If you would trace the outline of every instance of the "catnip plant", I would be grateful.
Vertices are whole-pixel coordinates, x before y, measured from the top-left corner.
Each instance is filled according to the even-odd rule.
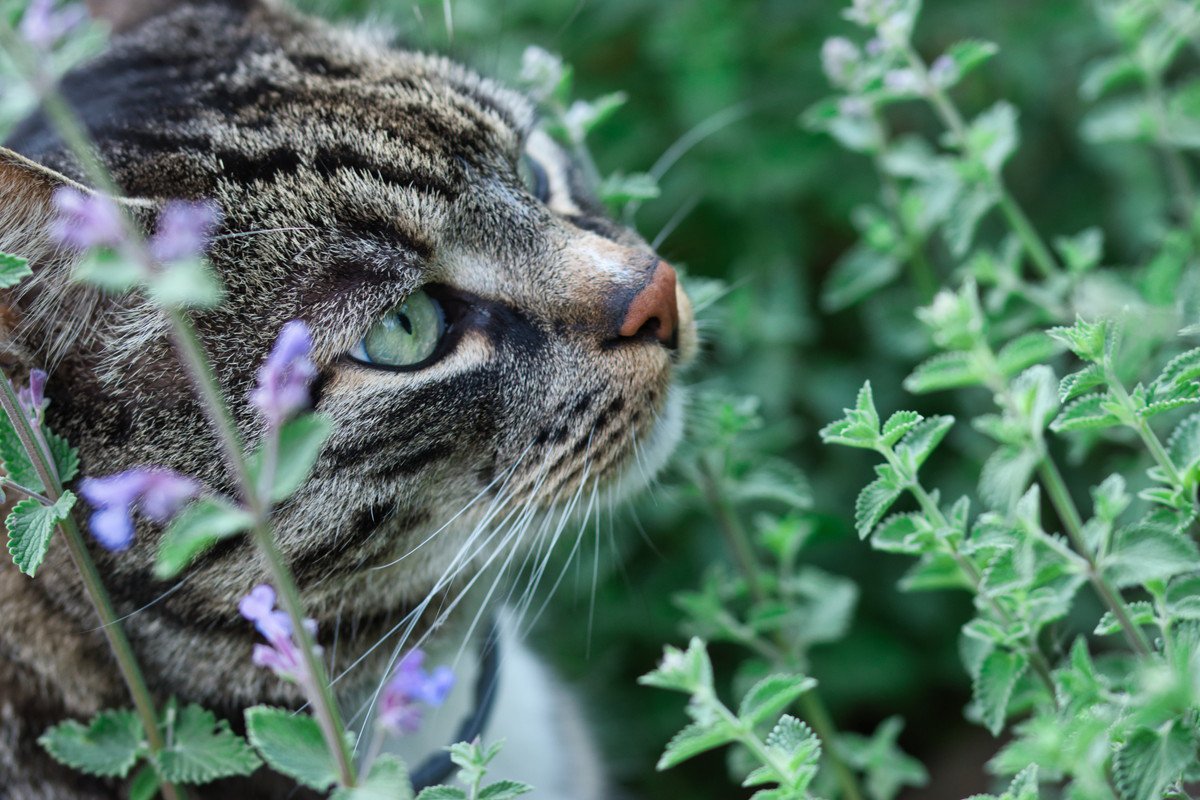
[[[1098,227],[1047,242],[1006,184],[1003,168],[1018,147],[1017,110],[1004,100],[969,116],[953,101],[951,90],[999,52],[989,41],[965,40],[927,62],[912,43],[920,4],[911,0],[855,0],[844,14],[861,36],[828,39],[820,56],[837,95],[812,107],[803,121],[870,160],[880,179],[880,201],[854,214],[862,239],[839,261],[825,286],[821,304],[830,312],[872,302],[892,290],[907,265],[910,283],[928,302],[916,312],[932,353],[912,370],[902,386],[914,394],[951,392],[951,404],[970,415],[973,434],[961,430],[954,415],[905,409],[882,415],[868,381],[843,417],[820,430],[822,442],[872,451],[877,475],[858,495],[853,526],[877,550],[916,558],[900,589],[967,591],[976,614],[961,630],[960,651],[974,691],[966,716],[1002,739],[988,769],[1012,778],[1004,798],[1051,796],[1132,800],[1185,797],[1200,774],[1200,605],[1200,551],[1196,543],[1200,351],[1187,345],[1197,332],[1195,199],[1187,153],[1194,145],[1187,84],[1174,88],[1167,82],[1180,52],[1196,43],[1195,8],[1185,3],[1123,1],[1096,3],[1097,20],[1112,32],[1120,52],[1095,63],[1085,74],[1080,96],[1098,104],[1084,119],[1080,135],[1087,142],[1133,141],[1153,145],[1162,160],[1168,201],[1143,264],[1133,267],[1104,266],[1104,236]],[[713,708],[713,676],[699,639],[686,654],[671,649],[649,683],[690,693],[693,724],[671,742],[660,766],[735,741],[769,721]],[[837,762],[817,762],[808,736],[787,738],[787,752],[749,745],[731,765],[734,776],[752,786],[769,774],[776,784],[755,797],[806,797],[812,782],[824,780],[829,795],[851,797],[853,790],[824,776]],[[708,639],[752,642],[756,633],[731,614],[732,594],[709,591],[686,605],[709,625],[697,631]],[[941,129],[933,138],[893,132],[888,111],[900,103],[926,105]],[[928,462],[952,458],[976,477],[976,488],[957,496],[924,478]],[[785,754],[817,769],[816,776],[779,771]],[[859,763],[832,730],[818,743]],[[899,784],[883,785],[867,778],[869,796],[889,799]],[[748,581],[773,580],[772,571],[751,563]],[[974,436],[989,443],[990,455],[977,463]],[[998,225],[1003,233],[995,243],[980,235]],[[994,408],[980,412],[978,394],[990,398]],[[734,563],[749,563],[743,546]],[[801,694],[773,710],[783,713]]]

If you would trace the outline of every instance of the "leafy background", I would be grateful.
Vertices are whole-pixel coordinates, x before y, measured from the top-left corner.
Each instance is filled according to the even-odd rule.
[[[870,461],[856,452],[820,447],[815,431],[839,413],[865,377],[872,381],[881,408],[914,407],[898,387],[928,346],[911,312],[926,299],[910,288],[893,289],[864,306],[829,314],[819,299],[835,262],[857,238],[850,222],[853,209],[876,194],[876,179],[867,162],[799,124],[802,111],[829,93],[818,55],[824,38],[848,32],[838,0],[673,0],[668,2],[559,0],[451,1],[452,36],[441,0],[403,4],[390,11],[360,0],[315,4],[328,15],[387,20],[410,42],[453,55],[495,76],[512,79],[525,46],[536,43],[575,66],[576,95],[586,98],[621,89],[630,95],[626,107],[588,140],[602,171],[649,171],[670,148],[708,131],[664,172],[661,197],[642,206],[635,223],[649,239],[677,220],[659,250],[692,277],[724,280],[729,292],[701,315],[706,348],[689,381],[698,393],[717,391],[758,398],[762,426],[748,437],[751,452],[782,456],[803,469],[811,485],[817,528],[804,560],[854,580],[861,594],[845,638],[813,650],[811,670],[842,729],[869,733],[885,717],[899,713],[908,721],[900,744],[927,765],[935,780],[919,796],[956,798],[993,787],[981,766],[998,744],[961,715],[971,691],[956,650],[957,630],[971,614],[967,596],[945,592],[903,594],[895,588],[908,559],[868,551],[853,533],[850,514]],[[596,585],[586,551],[535,632],[537,643],[581,689],[616,775],[635,797],[730,797],[722,755],[710,755],[668,773],[654,773],[653,762],[680,720],[679,699],[636,686],[635,678],[657,659],[663,641],[681,641],[683,616],[672,598],[695,588],[708,566],[729,556],[682,463],[630,511],[604,522]],[[1134,260],[1160,231],[1146,221],[1161,217],[1165,193],[1151,150],[1129,145],[1082,146],[1078,122],[1087,110],[1077,87],[1086,64],[1113,48],[1087,4],[974,0],[928,0],[916,44],[929,60],[959,39],[986,38],[1000,45],[1000,56],[955,92],[968,116],[1004,96],[1021,110],[1022,147],[1006,169],[1008,184],[1047,238],[1100,224],[1107,228],[1107,256],[1118,263]],[[960,433],[955,463],[934,459],[930,480],[954,496],[988,453]],[[895,109],[891,122],[898,133],[936,131],[927,109],[912,103]],[[920,398],[922,413],[944,412],[944,398]],[[1092,619],[1099,611],[1081,598],[1082,613]]]

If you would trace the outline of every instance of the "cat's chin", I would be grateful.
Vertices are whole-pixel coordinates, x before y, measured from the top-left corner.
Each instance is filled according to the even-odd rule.
[[[666,465],[683,436],[686,402],[686,389],[678,385],[671,385],[668,390],[666,401],[657,421],[647,437],[639,442],[637,448],[626,460],[611,486],[611,500],[614,505],[630,498],[646,488]]]

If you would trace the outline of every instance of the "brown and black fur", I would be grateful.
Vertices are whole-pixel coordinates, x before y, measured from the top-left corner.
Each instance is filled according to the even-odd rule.
[[[122,28],[104,56],[67,76],[61,89],[86,125],[136,217],[148,227],[160,203],[173,197],[214,199],[225,213],[210,255],[228,294],[222,307],[193,317],[245,439],[252,442],[262,431],[246,400],[260,362],[284,321],[303,318],[314,332],[318,366],[314,405],[336,425],[309,482],[274,515],[278,537],[325,639],[339,630],[339,665],[353,663],[434,590],[449,599],[462,581],[439,583],[490,502],[555,510],[587,485],[612,484],[636,462],[638,448],[660,447],[673,369],[694,350],[694,331],[683,295],[678,347],[666,348],[651,336],[618,337],[621,310],[650,277],[658,259],[639,237],[603,216],[567,155],[534,129],[535,115],[526,99],[441,58],[398,50],[263,2],[220,0],[152,8],[111,1],[106,9]],[[0,249],[31,257],[36,278],[6,298],[0,340],[10,374],[41,366],[51,369],[49,423],[80,448],[85,473],[101,475],[142,464],[161,464],[199,477],[214,490],[232,491],[215,442],[172,351],[163,318],[143,299],[103,297],[69,282],[70,257],[43,233],[56,185],[86,179],[45,118],[36,115],[18,128],[0,155]],[[118,785],[75,776],[46,759],[34,741],[49,724],[127,701],[63,547],[57,547],[35,580],[0,566],[0,599],[8,620],[0,631],[0,795],[16,800],[120,796]],[[297,704],[294,688],[249,663],[253,632],[236,612],[236,600],[267,575],[247,540],[234,540],[208,553],[176,587],[151,575],[157,531],[144,525],[132,550],[118,556],[94,552],[120,613],[132,613],[126,625],[155,694],[203,703],[235,722],[250,703]],[[390,372],[355,364],[344,355],[383,313],[421,285],[440,298],[454,320],[444,356],[423,371]],[[534,148],[551,179],[549,199],[533,198],[517,176],[516,160]],[[290,790],[266,779],[209,788],[212,797],[284,797]],[[339,691],[375,683],[387,665],[394,639],[349,674]],[[435,601],[417,626],[434,622]]]

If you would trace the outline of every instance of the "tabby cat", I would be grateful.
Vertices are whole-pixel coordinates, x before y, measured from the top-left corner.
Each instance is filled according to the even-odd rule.
[[[149,227],[158,207],[169,198],[212,198],[225,214],[209,255],[227,290],[226,303],[193,319],[247,441],[262,433],[246,399],[257,367],[285,321],[302,318],[313,330],[318,367],[313,403],[336,424],[308,483],[275,514],[281,544],[318,626],[347,717],[360,710],[400,648],[422,640],[448,660],[461,653],[457,711],[467,714],[475,703],[469,679],[488,612],[460,599],[466,586],[498,565],[540,555],[554,535],[574,535],[571,511],[635,489],[658,469],[680,434],[682,401],[671,379],[697,348],[691,309],[672,272],[636,234],[607,218],[570,155],[539,129],[529,100],[442,58],[396,49],[366,33],[340,30],[265,0],[95,0],[92,9],[115,30],[107,53],[65,77],[61,91],[81,116],[140,224]],[[36,276],[2,299],[0,348],[10,376],[40,365],[51,370],[49,424],[79,446],[85,473],[102,475],[154,463],[197,476],[214,490],[232,490],[214,439],[168,343],[162,317],[142,298],[105,296],[70,282],[71,257],[45,234],[54,188],[83,182],[82,171],[43,115],[21,123],[0,153],[0,250],[29,256]],[[34,581],[0,566],[0,795],[15,800],[120,797],[121,785],[74,774],[49,760],[35,740],[50,724],[128,702],[64,548],[57,547]],[[203,703],[237,726],[243,708],[261,702],[298,706],[296,687],[250,664],[254,630],[237,612],[237,600],[267,575],[248,540],[232,540],[208,553],[174,585],[151,575],[157,529],[142,520],[132,551],[95,554],[156,695]],[[599,793],[582,731],[541,667],[518,644],[500,647],[501,691],[485,737],[508,736],[514,776],[541,784],[542,797],[588,797]],[[303,793],[262,769],[251,778],[210,784],[192,796],[224,798],[303,797]],[[436,751],[449,737],[416,746]]]

